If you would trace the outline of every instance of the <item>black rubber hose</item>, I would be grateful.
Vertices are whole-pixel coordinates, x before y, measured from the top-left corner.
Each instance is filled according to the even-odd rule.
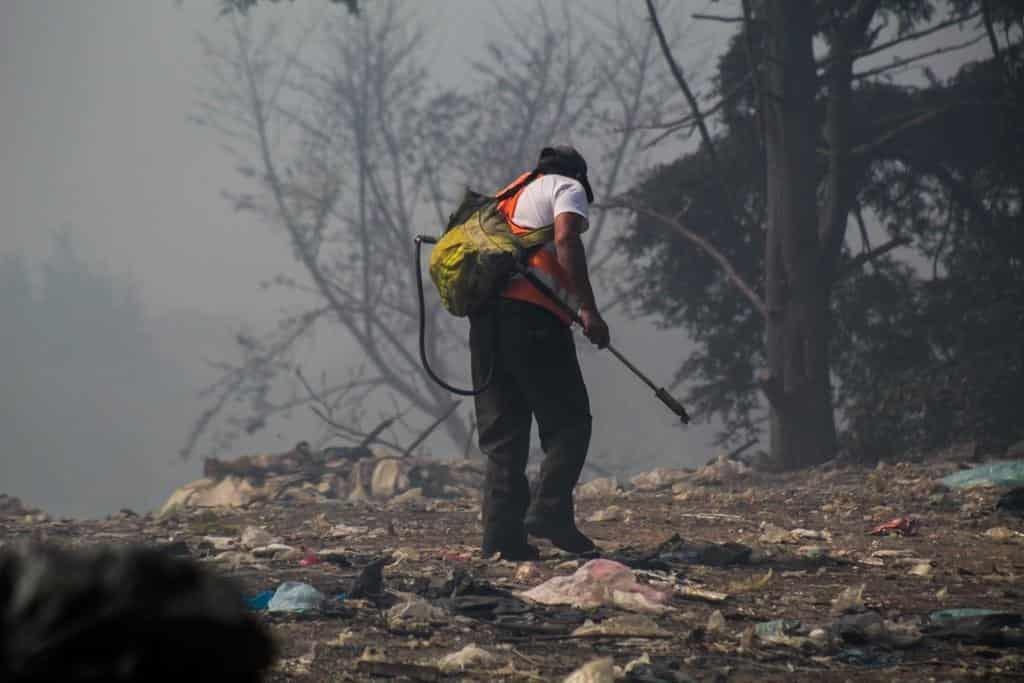
[[[419,346],[421,361],[427,374],[439,385],[452,393],[463,396],[475,396],[484,392],[490,385],[494,369],[493,358],[485,380],[483,386],[473,389],[463,389],[450,385],[436,375],[430,366],[427,357],[425,343],[425,330],[426,326],[425,303],[421,269],[421,247],[424,242],[437,243],[434,238],[418,235],[415,239],[416,247],[414,257],[414,261],[419,309]]]

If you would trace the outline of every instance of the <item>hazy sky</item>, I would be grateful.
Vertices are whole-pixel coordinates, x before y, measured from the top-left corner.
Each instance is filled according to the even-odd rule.
[[[141,284],[144,301],[155,317],[182,309],[229,320],[264,324],[276,318],[274,304],[258,287],[259,280],[292,267],[284,237],[248,214],[234,213],[220,191],[243,186],[217,132],[191,123],[204,71],[198,33],[217,38],[226,34],[226,23],[219,20],[217,0],[0,0],[0,250],[0,254],[21,251],[36,261],[45,254],[54,228],[70,227],[86,257],[129,273]],[[678,430],[672,417],[607,354],[591,354],[583,361],[596,406],[595,450],[634,450],[636,442],[665,453],[665,463],[694,463],[711,457],[706,429]],[[498,30],[491,3],[483,0],[437,0],[430,3],[430,39],[437,72],[451,84],[464,77],[490,31]],[[677,331],[655,331],[647,324],[619,325],[614,331],[618,345],[654,376],[667,381],[682,357],[686,342]],[[161,492],[195,475],[197,463],[160,470],[150,488]],[[299,0],[291,7],[262,7],[258,11],[295,19],[326,7],[322,0]],[[701,49],[722,45],[730,28],[708,22],[694,36]],[[290,446],[297,433],[286,430],[280,438],[252,446],[271,450]],[[176,414],[183,440],[188,425],[181,415],[198,414],[203,404],[197,402]],[[983,47],[946,59],[945,74],[962,59],[985,51]],[[150,456],[166,463],[174,460],[170,444]],[[712,3],[692,1],[678,12],[703,10]],[[18,496],[17,483],[0,488]],[[188,357],[192,346],[184,346],[176,351]],[[712,9],[725,12],[729,3],[719,3]],[[198,343],[192,331],[181,338]],[[943,33],[931,41],[950,40]],[[339,366],[352,359],[336,358]]]

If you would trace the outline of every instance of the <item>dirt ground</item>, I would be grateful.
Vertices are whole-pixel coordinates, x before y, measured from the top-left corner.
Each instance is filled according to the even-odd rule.
[[[1019,615],[1024,609],[1024,519],[995,510],[998,489],[948,490],[938,483],[956,464],[893,464],[877,468],[825,468],[793,475],[752,475],[725,483],[675,485],[579,500],[577,513],[583,530],[593,536],[606,556],[625,547],[652,548],[675,535],[694,543],[740,543],[752,549],[751,555],[725,567],[693,562],[672,564],[675,573],[640,572],[641,581],[664,579],[677,587],[669,610],[647,616],[665,631],[657,637],[573,637],[570,633],[587,619],[599,621],[626,614],[613,606],[593,610],[527,605],[512,620],[497,618],[486,599],[451,601],[442,617],[409,626],[388,617],[388,607],[445,580],[455,570],[476,583],[462,595],[486,595],[481,586],[515,592],[535,586],[550,576],[569,574],[581,563],[541,543],[542,561],[531,568],[478,555],[479,507],[472,499],[418,500],[402,503],[267,504],[248,509],[179,511],[165,516],[122,514],[103,520],[0,519],[5,542],[40,540],[65,544],[185,542],[191,555],[239,581],[247,596],[274,589],[284,581],[304,581],[331,598],[329,609],[311,614],[257,612],[272,632],[281,653],[269,681],[434,680],[560,680],[588,661],[611,657],[623,681],[748,681],[752,680],[883,681],[1022,680],[1024,665],[1019,625],[972,630],[966,621],[959,630],[929,628],[928,614],[953,608],[983,608]],[[335,559],[303,566],[295,554],[266,560],[213,548],[209,537],[237,537],[249,526],[260,527],[302,553],[320,552]],[[833,601],[847,588],[864,590],[848,607],[850,613],[873,613],[909,638],[837,636],[834,625],[843,618]],[[361,567],[380,557],[389,559],[383,571],[386,596],[372,600],[333,597],[348,593]],[[490,662],[443,674],[436,661],[473,643],[495,656]],[[776,639],[755,636],[756,624],[781,619],[800,620],[802,630]],[[920,524],[912,535],[869,535],[876,524],[909,515]],[[613,520],[602,522],[583,521],[602,511]],[[624,668],[645,655],[650,665]],[[339,524],[356,528],[339,536]]]

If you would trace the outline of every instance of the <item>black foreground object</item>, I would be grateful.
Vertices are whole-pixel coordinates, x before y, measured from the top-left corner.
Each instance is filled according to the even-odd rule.
[[[224,683],[258,683],[274,658],[273,642],[264,627],[248,613],[242,594],[231,581],[200,568],[193,562],[152,548],[102,547],[71,551],[48,546],[0,552],[0,681],[15,683],[101,681],[208,680]]]

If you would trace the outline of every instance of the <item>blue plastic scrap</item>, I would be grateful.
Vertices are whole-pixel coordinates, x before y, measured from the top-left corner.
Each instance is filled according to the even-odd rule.
[[[274,594],[274,591],[267,590],[259,593],[246,599],[248,604],[249,609],[256,611],[265,610]]]
[[[981,486],[1024,486],[1024,460],[1015,460],[988,464],[957,472],[949,475],[942,479],[942,483],[949,488],[960,489]]]

